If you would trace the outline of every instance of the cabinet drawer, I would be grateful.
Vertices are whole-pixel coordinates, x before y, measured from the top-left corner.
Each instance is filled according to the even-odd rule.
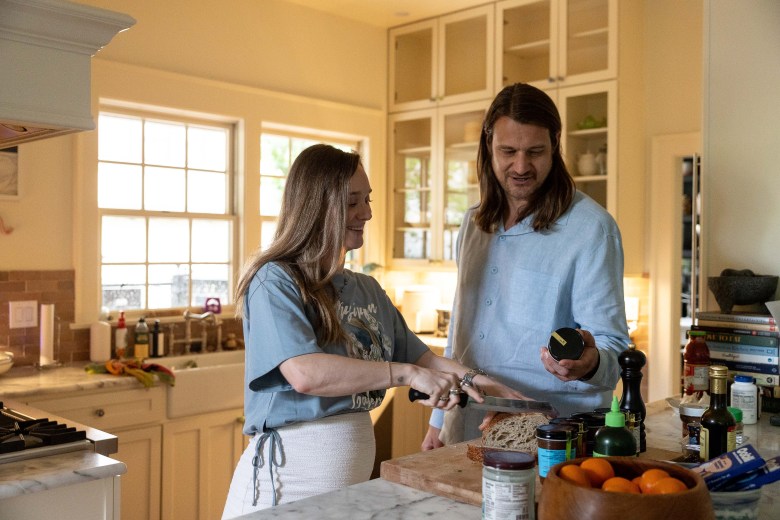
[[[111,433],[111,430],[131,426],[165,421],[165,388],[160,386],[147,389],[138,389],[109,392],[78,394],[71,394],[67,397],[30,401],[29,404],[46,411],[52,412],[65,418]]]

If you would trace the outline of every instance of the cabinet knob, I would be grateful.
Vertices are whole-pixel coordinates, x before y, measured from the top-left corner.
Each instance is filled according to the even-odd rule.
[[[553,77],[548,77],[548,83],[553,83],[557,80]]]
[[[565,77],[563,76],[558,76],[557,79],[559,81],[564,81],[565,79]]]
[[[240,424],[244,424],[245,422],[245,416],[243,415],[236,418],[236,423]]]
[[[94,412],[97,417],[103,417],[105,414],[105,410],[101,408],[98,409],[94,411],[96,412]]]

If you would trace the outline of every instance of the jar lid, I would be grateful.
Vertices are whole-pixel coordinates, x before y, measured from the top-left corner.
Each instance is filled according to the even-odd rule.
[[[554,418],[549,421],[549,424],[554,424],[571,425],[576,427],[578,432],[585,432],[586,428],[586,423],[582,420],[573,419],[569,418]]]
[[[605,413],[595,412],[582,412],[578,413],[572,414],[570,416],[571,419],[584,421],[588,427],[599,427],[605,425]]]
[[[536,432],[537,439],[554,440],[570,440],[579,434],[579,428],[575,425],[571,424],[547,424],[545,425],[541,425],[537,427]]]
[[[727,407],[728,411],[733,415],[737,423],[738,422],[742,422],[743,417],[743,413],[741,409],[736,407],[732,407],[731,406]]]
[[[746,375],[736,375],[735,378],[735,382],[752,383],[754,382],[754,378]]]
[[[556,330],[552,333],[547,347],[550,354],[557,362],[563,359],[570,359],[575,360],[580,359],[584,349],[584,340],[578,331],[572,328],[564,327]]]
[[[701,417],[708,407],[709,406],[701,404],[695,403],[684,403],[679,406],[679,411],[681,415],[692,417]]]
[[[482,465],[498,469],[507,470],[520,470],[533,468],[535,465],[535,458],[530,454],[525,452],[507,451],[485,451]]]

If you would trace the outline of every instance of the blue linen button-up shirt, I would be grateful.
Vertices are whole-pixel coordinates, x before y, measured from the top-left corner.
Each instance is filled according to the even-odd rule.
[[[458,282],[452,312],[446,355],[469,367],[480,367],[492,377],[534,399],[552,402],[562,416],[609,405],[612,393],[619,378],[618,353],[626,349],[629,342],[624,306],[622,241],[616,222],[603,208],[584,194],[577,192],[571,207],[549,230],[537,232],[531,227],[532,215],[505,231],[502,226],[493,234],[482,232],[473,221],[474,207],[467,212],[460,229],[457,245]],[[563,382],[545,370],[540,358],[539,349],[548,344],[551,333],[561,327],[581,328],[592,332],[599,350],[600,362],[597,372],[587,381]],[[441,429],[444,412],[434,409],[430,424]],[[466,433],[466,439],[478,436],[479,432]]]

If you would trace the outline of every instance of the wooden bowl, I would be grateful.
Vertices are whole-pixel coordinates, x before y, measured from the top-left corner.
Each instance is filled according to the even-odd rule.
[[[538,520],[579,520],[588,519],[611,520],[654,520],[679,518],[687,520],[714,520],[714,513],[709,492],[702,478],[684,467],[669,463],[631,457],[605,457],[613,466],[616,476],[624,477],[630,480],[651,468],[657,468],[665,470],[672,476],[684,482],[689,489],[680,493],[659,495],[632,494],[609,492],[577,485],[561,478],[558,473],[563,466],[570,464],[578,464],[586,459],[582,458],[560,463],[552,467],[544,480],[538,506]]]

